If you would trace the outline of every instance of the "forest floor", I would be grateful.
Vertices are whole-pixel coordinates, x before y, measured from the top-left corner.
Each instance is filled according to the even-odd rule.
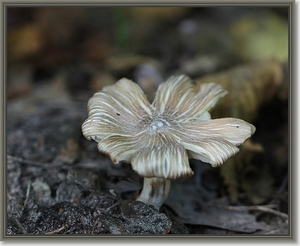
[[[176,8],[168,10],[155,9],[145,12],[142,8],[129,11],[119,8],[108,13],[99,7],[87,12],[86,8],[64,9],[39,8],[22,11],[18,8],[9,12],[8,45],[7,129],[7,161],[6,165],[7,207],[7,235],[28,235],[79,234],[90,235],[177,234],[212,235],[290,235],[289,214],[289,135],[288,114],[289,96],[288,51],[282,38],[288,35],[287,13],[283,9],[211,8]],[[255,125],[256,131],[251,140],[241,147],[241,152],[218,169],[200,161],[189,160],[195,175],[191,178],[172,181],[170,195],[160,211],[135,200],[141,190],[143,179],[126,164],[114,165],[108,157],[98,151],[96,142],[85,140],[80,127],[87,117],[87,101],[94,93],[124,77],[131,79],[141,86],[151,101],[159,84],[171,75],[181,73],[188,74],[195,82],[196,87],[207,81],[218,82],[229,91],[229,95],[211,112],[214,118],[229,116],[243,119]]]

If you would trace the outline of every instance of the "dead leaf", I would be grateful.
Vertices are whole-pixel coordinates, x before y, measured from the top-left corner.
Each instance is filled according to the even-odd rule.
[[[259,231],[269,231],[269,227],[266,223],[257,221],[255,215],[251,214],[246,211],[237,211],[229,210],[224,208],[224,202],[217,203],[215,199],[206,201],[200,196],[201,192],[201,188],[197,187],[192,183],[185,183],[188,181],[183,181],[179,182],[173,182],[171,188],[170,194],[166,204],[173,209],[186,224],[209,226],[229,230],[236,231],[234,232],[253,233]]]

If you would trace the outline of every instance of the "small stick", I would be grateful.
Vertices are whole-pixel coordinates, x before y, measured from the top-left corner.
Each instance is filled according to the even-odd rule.
[[[7,158],[10,161],[17,161],[21,164],[36,166],[37,167],[50,169],[51,168],[57,168],[58,166],[59,165],[61,167],[68,168],[68,166],[67,165],[55,164],[56,163],[42,162],[38,162],[32,161],[17,157],[8,155]]]
[[[23,208],[24,209],[27,203],[29,197],[31,185],[31,182],[30,179],[27,185],[26,198],[24,203]]]
[[[262,234],[276,234],[280,233],[280,230],[274,230],[270,231]]]
[[[97,220],[95,221],[91,231],[91,234],[94,234],[94,231],[100,219],[101,218],[97,218]]]
[[[280,186],[275,195],[276,197],[273,198],[269,203],[269,204],[273,204],[277,202],[275,201],[278,201],[278,197],[285,189],[288,184],[288,175],[286,174]]]
[[[17,161],[23,164],[31,165],[35,166],[39,166],[40,167],[46,164],[50,164],[48,165],[52,164],[50,163],[36,162],[23,159],[24,158],[21,158],[17,157],[9,155],[7,156],[8,160],[15,161]]]
[[[28,233],[20,222],[17,218],[14,218],[15,221],[21,230],[23,234],[28,234]]]
[[[285,219],[288,219],[288,215],[279,211],[272,209],[270,205],[265,205],[267,206],[223,206],[221,207],[229,210],[242,211],[257,211],[269,213],[273,214]]]
[[[63,230],[68,228],[69,227],[67,224],[63,226],[62,227],[52,231],[45,233],[46,235],[50,235],[61,232]]]

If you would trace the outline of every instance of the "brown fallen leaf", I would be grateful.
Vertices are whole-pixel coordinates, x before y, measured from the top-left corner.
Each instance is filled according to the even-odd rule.
[[[234,117],[242,119],[252,123],[256,120],[260,108],[265,104],[272,100],[285,82],[284,77],[282,64],[273,58],[272,60],[254,63],[235,67],[229,70],[205,76],[196,80],[196,90],[201,84],[209,82],[214,82],[222,85],[229,93],[221,100],[211,113],[213,118],[226,117]],[[241,148],[241,152],[234,157],[228,160],[225,164],[220,167],[220,173],[224,180],[229,196],[231,202],[236,203],[238,199],[238,194],[241,189],[245,192],[248,199],[254,204],[259,204],[264,202],[272,194],[274,178],[267,167],[263,167],[262,163],[254,163],[255,158],[263,152],[263,146],[247,141]]]
[[[258,231],[262,232],[266,232],[270,231],[270,227],[265,222],[257,221],[255,215],[251,214],[247,211],[238,211],[226,209],[224,202],[218,202],[214,199],[206,201],[201,197],[201,186],[195,189],[195,185],[191,182],[188,183],[187,180],[179,182],[174,181],[166,204],[173,209],[184,222],[185,224],[209,226],[229,230],[236,232],[253,233]]]

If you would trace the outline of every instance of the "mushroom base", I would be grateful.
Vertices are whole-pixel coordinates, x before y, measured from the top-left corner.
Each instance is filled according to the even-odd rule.
[[[161,178],[144,178],[144,181],[143,188],[139,196],[136,200],[144,203],[149,205],[153,205],[155,208],[159,209],[163,203],[164,203],[167,198],[169,194],[170,188],[170,180],[168,180]]]

